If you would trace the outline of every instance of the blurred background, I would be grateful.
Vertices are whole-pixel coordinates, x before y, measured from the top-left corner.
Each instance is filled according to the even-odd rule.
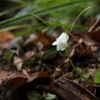
[[[55,47],[52,46],[52,42],[61,34],[63,30],[62,30],[61,26],[54,17],[56,17],[63,26],[67,29],[75,20],[75,19],[85,8],[90,7],[90,9],[86,10],[78,19],[75,24],[71,32],[73,33],[77,33],[79,34],[77,39],[81,39],[85,40],[85,36],[87,40],[87,44],[82,44],[80,43],[83,47],[90,47],[90,45],[86,45],[89,43],[93,45],[94,42],[91,42],[84,33],[87,33],[89,28],[99,19],[100,19],[100,0],[0,0],[0,62],[0,70],[2,73],[0,72],[0,85],[2,85],[0,88],[0,100],[35,100],[30,98],[30,93],[29,91],[27,99],[25,99],[27,91],[33,88],[33,89],[37,89],[36,85],[40,84],[51,84],[52,82],[51,80],[54,80],[67,72],[74,72],[71,66],[66,64],[67,59],[66,56],[65,52],[60,52],[60,53],[56,51]],[[76,50],[76,46],[78,42],[72,38],[72,40],[70,40],[72,52],[73,52],[74,49],[75,54],[73,53],[75,60],[80,68],[87,68],[87,62],[89,67],[92,67],[91,62],[97,66],[98,65],[99,67],[100,59],[98,60],[99,57],[97,56],[97,60],[94,60],[94,56],[92,61],[88,56],[92,56],[94,53],[87,50],[87,48],[85,49],[86,54],[84,54],[82,58],[81,53],[82,55],[82,51],[80,47]],[[96,32],[91,32],[89,32],[94,34],[92,35],[90,34],[91,38],[92,37],[100,43],[100,34]],[[23,85],[25,82],[21,82],[25,80],[25,75],[29,81],[29,79],[33,80],[33,83],[30,82],[25,85]],[[72,79],[76,79],[73,76],[77,77],[76,72],[72,75]],[[42,80],[41,81],[34,80],[34,76],[35,78],[39,78]],[[99,55],[100,55],[100,49],[98,49],[97,55]],[[14,99],[11,99],[10,95],[13,95]],[[18,72],[22,73],[23,76],[19,75]],[[22,78],[18,80],[13,80],[16,78]],[[14,98],[19,97],[22,99],[16,99]],[[100,31],[100,27],[95,26],[99,29]],[[44,100],[42,99],[35,99],[36,100]],[[21,91],[20,92],[19,87],[21,87]],[[17,94],[18,90],[20,95]],[[63,100],[61,99],[54,99],[57,100]],[[79,62],[77,61],[77,57],[79,60]],[[38,74],[35,74],[39,72],[42,72]],[[45,93],[43,89],[42,91],[43,93]],[[93,70],[91,73],[94,74]],[[86,58],[84,58],[84,55],[86,56]],[[90,72],[86,71],[88,75],[88,73]],[[42,33],[46,33],[47,34],[42,34]],[[100,47],[100,44],[97,46]],[[78,53],[79,57],[79,58],[77,56]],[[100,94],[97,95],[100,97]],[[51,77],[52,79],[48,79]],[[38,83],[36,84],[34,81]],[[14,86],[13,82],[15,82]],[[24,86],[22,87],[20,86],[22,85]],[[97,90],[97,86],[95,86],[96,88]],[[96,92],[96,90],[93,91]],[[16,93],[16,97],[15,94],[14,93]],[[44,97],[44,94],[42,96]],[[32,34],[35,33],[37,34]],[[67,68],[66,70],[64,69]],[[42,76],[43,78],[40,77]]]
[[[85,31],[87,30],[87,26],[89,27],[95,20],[100,18],[100,1],[98,0],[0,0],[0,32],[5,31],[10,31],[14,32],[15,36],[17,36],[22,35],[20,36],[31,34],[38,26],[38,29],[42,30],[48,27],[41,21],[39,19],[32,15],[32,13],[40,17],[49,23],[53,28],[47,29],[48,33],[52,31],[58,27],[59,26],[56,22],[54,18],[48,13],[48,11],[53,13],[65,26],[67,28],[75,19],[80,12],[87,7],[91,7],[92,8],[88,10],[84,13],[81,16],[78,20],[75,26],[74,25],[74,29],[77,29],[81,31]]]

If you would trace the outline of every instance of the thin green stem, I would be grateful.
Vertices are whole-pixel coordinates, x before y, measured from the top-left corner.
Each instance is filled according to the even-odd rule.
[[[49,27],[52,28],[47,22],[47,21],[44,20],[40,17],[33,13],[31,13],[32,15],[40,20],[44,23]]]
[[[47,10],[48,13],[55,18],[55,19],[59,24],[62,28],[65,33],[66,31],[66,29],[65,28],[58,18],[51,12]]]
[[[77,74],[85,80],[90,83],[95,84],[95,82],[94,82],[89,79],[85,77],[77,71],[76,67],[75,66],[72,61],[68,52],[68,49],[66,47],[65,52],[66,50],[66,54],[68,58],[70,63]]]
[[[69,32],[66,33],[70,34],[70,32],[71,32],[73,27],[74,27],[74,25],[77,20],[82,14],[83,13],[91,7],[88,7],[86,8],[78,15],[74,21],[68,28],[68,30]]]

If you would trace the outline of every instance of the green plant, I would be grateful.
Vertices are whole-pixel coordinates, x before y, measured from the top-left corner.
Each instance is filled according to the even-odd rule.
[[[32,31],[33,33],[37,26],[38,26],[39,29],[43,29],[47,26],[40,25],[40,24],[36,22],[34,24],[34,20],[36,20],[36,19],[35,15],[34,18],[31,13],[35,13],[34,14],[42,17],[43,16],[48,15],[48,12],[45,11],[47,10],[55,13],[57,17],[60,21],[65,22],[66,19],[71,20],[75,18],[75,17],[78,13],[79,12],[85,7],[86,7],[85,3],[90,4],[92,1],[94,4],[94,0],[77,0],[71,1],[73,0],[66,0],[68,1],[64,0],[61,1],[57,0],[45,0],[41,2],[41,0],[31,0],[31,2],[27,2],[29,1],[27,0],[25,3],[24,0],[7,0],[10,2],[14,2],[18,4],[18,6],[11,8],[2,12],[0,12],[0,16],[7,15],[5,14],[10,14],[12,12],[18,11],[18,12],[15,16],[8,19],[3,20],[5,21],[0,21],[0,32],[3,31],[10,31],[14,30],[15,36],[17,36],[21,35],[21,36],[30,34]],[[74,25],[74,28],[77,28],[81,30],[85,30],[87,28],[81,25]],[[55,27],[53,28],[57,28],[59,25],[56,23],[54,23],[48,22],[49,25]],[[63,23],[63,27],[65,24],[65,26],[69,26],[69,22],[65,23]],[[16,30],[20,29],[19,30],[21,29],[21,31],[17,32],[19,31],[16,32]],[[33,21],[30,23],[26,22],[28,21]],[[95,3],[99,1],[97,0],[95,0]],[[23,22],[25,22],[28,24],[23,24]],[[72,12],[76,11],[75,12],[75,13]],[[73,16],[70,15],[74,14],[73,15]]]
[[[66,52],[66,54],[68,58],[70,63],[71,63],[72,66],[76,73],[85,80],[91,83],[94,84],[95,82],[94,82],[88,79],[82,75],[82,71],[81,68],[79,68],[74,65],[71,59],[69,53],[68,53],[68,48],[67,48],[67,45],[64,42],[66,42],[66,40],[67,38],[65,38],[65,41],[63,42],[62,40],[64,40],[64,39],[62,39],[63,38],[62,33],[61,36],[55,41],[56,43],[55,45],[60,46],[60,45],[64,45],[65,47],[62,48],[62,46],[61,47],[59,47],[59,50],[61,49],[61,50],[64,50],[65,49]],[[59,21],[59,19],[57,19],[57,17],[56,17],[52,13],[48,11],[56,20],[62,28],[64,32],[63,34],[65,34],[66,35],[66,37],[68,37],[67,34],[70,34],[70,31],[72,30],[73,27],[74,27],[74,25],[77,19],[81,16],[82,13],[85,12],[86,10],[89,9],[90,7],[85,8],[76,18],[73,23],[68,28],[70,30],[67,34],[66,34],[66,28],[63,26],[63,24]],[[41,19],[39,16],[36,16],[34,14],[31,14],[39,19],[44,22],[46,25],[48,25],[48,23]],[[60,42],[62,42],[61,44]],[[62,36],[62,37],[61,36]],[[61,38],[60,37],[61,37]],[[62,39],[62,40],[61,39]],[[65,49],[66,48],[66,49]]]

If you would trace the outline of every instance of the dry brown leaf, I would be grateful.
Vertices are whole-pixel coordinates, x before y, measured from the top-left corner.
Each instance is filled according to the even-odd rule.
[[[18,78],[14,79],[14,87],[12,92],[12,96],[13,100],[21,100],[18,94],[18,88],[22,86],[22,85],[26,83],[26,80],[23,78]]]
[[[34,42],[34,43],[38,42],[38,38],[36,34],[33,34],[29,35],[29,36],[24,43],[24,45],[26,45],[30,43],[30,42]]]
[[[43,71],[38,74],[38,78],[49,78],[48,72],[47,74],[45,71]]]
[[[0,47],[5,49],[9,48],[9,46],[10,42],[2,42],[1,44],[0,42]]]
[[[0,43],[0,47],[8,49],[10,49],[17,46],[18,45],[22,44],[23,42],[23,38],[21,37],[17,37],[12,40],[10,41],[7,41]]]
[[[51,82],[49,74],[47,72],[43,71],[39,73],[37,78],[39,83],[42,84],[50,84],[50,80]]]
[[[83,72],[83,73],[86,78],[90,78],[90,77],[94,78],[95,74],[96,74],[98,69],[94,68],[89,68],[84,71]]]
[[[11,80],[15,79],[16,78],[22,78],[26,79],[24,75],[21,73],[20,73],[13,71],[5,71],[1,70],[0,73],[0,86],[4,85],[6,83]]]
[[[37,52],[31,51],[29,51],[25,53],[25,59],[29,59],[37,54],[35,53]]]
[[[36,30],[37,35],[39,39],[39,40],[43,45],[49,47],[47,46],[51,46],[52,42],[56,40],[55,39],[53,36],[47,36],[47,34],[45,33],[40,32],[42,31]]]
[[[23,64],[23,60],[20,58],[16,56],[14,56],[14,66],[16,66],[16,69],[19,71],[21,71]]]
[[[31,79],[26,69],[22,69],[22,73],[26,76],[28,80],[32,80]]]
[[[87,33],[95,42],[100,43],[100,32],[89,32]]]
[[[96,43],[87,33],[82,33],[84,34],[78,34],[78,36],[80,36],[83,40],[84,43],[89,46],[97,45],[97,41]]]
[[[10,32],[0,32],[0,42],[10,41],[14,39],[15,38],[13,34]]]

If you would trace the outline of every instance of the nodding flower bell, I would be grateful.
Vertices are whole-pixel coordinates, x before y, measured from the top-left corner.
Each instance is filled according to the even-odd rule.
[[[69,36],[70,35],[66,34],[66,32],[64,32],[56,39],[57,40],[53,42],[52,45],[57,45],[57,51],[62,50],[60,51],[64,51],[68,44],[67,41],[68,43]]]

